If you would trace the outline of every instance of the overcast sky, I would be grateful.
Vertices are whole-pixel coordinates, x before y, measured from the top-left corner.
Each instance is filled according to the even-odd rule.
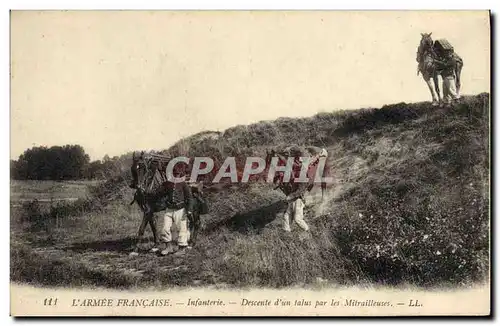
[[[421,77],[416,75],[416,52],[421,32],[433,32],[433,38],[447,38],[465,61],[462,76],[463,94],[476,94],[490,90],[490,46],[488,12],[166,12],[88,12],[13,12],[11,19],[11,158],[17,158],[26,148],[43,145],[81,144],[92,159],[118,155],[136,149],[164,149],[182,137],[204,130],[223,130],[229,127],[282,117],[312,116],[317,112],[380,106],[401,101],[409,102],[430,100],[430,94]]]

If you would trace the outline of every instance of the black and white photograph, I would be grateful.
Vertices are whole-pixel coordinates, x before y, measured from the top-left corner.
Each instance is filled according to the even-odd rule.
[[[46,10],[11,10],[10,15],[10,309],[11,316],[481,316],[490,315],[491,113],[491,14],[488,10],[452,11],[318,11]]]

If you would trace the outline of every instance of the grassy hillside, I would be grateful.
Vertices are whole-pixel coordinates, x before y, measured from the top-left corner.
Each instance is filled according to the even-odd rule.
[[[180,141],[167,151],[171,154],[206,155],[222,159],[228,156],[264,155],[266,148],[296,144],[326,147],[329,151],[328,164],[335,179],[323,201],[314,193],[307,199],[306,218],[311,227],[311,234],[304,234],[295,227],[290,235],[282,232],[280,217],[285,207],[284,196],[269,185],[257,183],[209,192],[211,213],[205,216],[198,244],[184,257],[158,257],[146,253],[134,258],[126,256],[140,222],[138,207],[128,205],[133,193],[127,186],[130,177],[126,171],[93,190],[93,197],[58,209],[64,221],[53,224],[50,212],[42,215],[37,229],[19,221],[12,226],[12,253],[11,276],[13,280],[45,284],[86,285],[132,287],[221,284],[244,286],[287,286],[328,282],[336,284],[408,284],[426,286],[465,284],[485,280],[489,267],[489,94],[462,98],[462,102],[450,108],[434,107],[427,103],[389,105],[382,108],[319,114],[309,118],[286,118],[231,128],[222,133],[205,132]],[[18,211],[19,217],[34,212]]]

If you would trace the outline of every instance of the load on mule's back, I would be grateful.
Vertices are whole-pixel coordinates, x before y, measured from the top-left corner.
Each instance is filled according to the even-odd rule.
[[[297,164],[301,166],[305,163],[308,168],[306,176],[310,180],[306,190],[310,192],[316,183],[316,173],[329,173],[328,168],[320,163],[324,159],[329,155],[326,149],[315,146],[301,146],[293,145],[291,146],[275,150],[267,151],[266,160],[266,166],[269,166],[271,161],[272,157],[277,156],[281,159],[281,163],[285,163],[288,157],[294,157],[298,159]],[[321,193],[323,198],[327,187],[327,183],[323,181],[321,184]],[[283,173],[279,173],[275,178],[275,183],[283,177]],[[306,159],[307,163],[302,161],[302,158]],[[321,167],[321,171],[319,171],[320,165]]]
[[[438,55],[438,56],[442,56],[446,53],[452,53],[454,52],[454,48],[448,40],[444,39],[439,39],[434,42],[434,46],[435,50]]]

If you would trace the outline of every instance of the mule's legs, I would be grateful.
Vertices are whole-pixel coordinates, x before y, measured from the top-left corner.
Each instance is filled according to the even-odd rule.
[[[189,223],[190,237],[189,244],[193,247],[196,243],[197,235],[201,225],[200,215],[197,213],[193,213],[190,218]]]
[[[435,89],[432,84],[431,80],[434,80],[429,77],[426,76],[424,79],[431,93],[432,97],[432,101],[433,105],[437,105],[438,103],[436,94]]]
[[[145,213],[143,216],[143,219],[139,228],[137,242],[137,246],[142,239],[145,231],[145,228],[147,224],[147,216]]]
[[[461,74],[461,72],[463,65],[462,63],[458,63],[456,67],[455,76],[456,74],[456,90],[457,100],[459,97],[460,99],[461,78],[460,80]]]
[[[136,242],[135,247],[131,255],[137,255],[139,250],[139,245],[142,240],[147,222],[147,217],[146,213],[144,213],[143,218],[141,224],[139,228],[138,235],[136,239]]]
[[[288,202],[288,204],[287,208],[282,217],[283,221],[283,227],[284,231],[289,232],[291,232],[290,222],[290,218],[293,216],[294,212],[294,207],[292,202]]]
[[[151,214],[148,219],[149,224],[151,228],[153,234],[154,244],[153,249],[152,247],[151,251],[154,252],[158,251],[159,244],[159,240],[157,232],[157,225],[156,220],[154,216],[154,214]]]
[[[436,73],[433,77],[433,81],[434,83],[435,89],[438,99],[439,102],[442,102],[441,91],[440,93],[439,83],[439,79],[437,74]]]

